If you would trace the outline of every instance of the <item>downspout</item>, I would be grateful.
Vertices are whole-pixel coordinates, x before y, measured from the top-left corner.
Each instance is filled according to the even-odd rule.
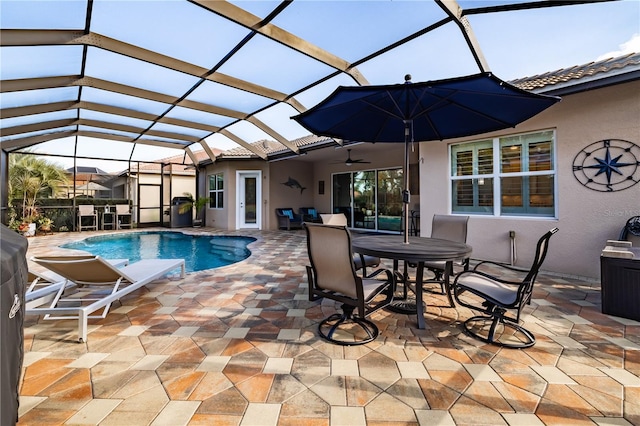
[[[509,230],[510,244],[510,264],[514,266],[517,261],[516,238],[516,234],[515,231],[511,230],[510,232]]]

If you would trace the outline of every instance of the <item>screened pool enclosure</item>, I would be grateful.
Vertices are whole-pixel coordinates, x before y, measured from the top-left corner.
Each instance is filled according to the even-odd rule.
[[[336,160],[343,153],[291,142],[309,133],[290,118],[317,104],[339,85],[398,84],[409,71],[417,82],[491,71],[504,79],[523,76],[501,74],[507,47],[510,63],[526,63],[534,51],[544,52],[546,38],[539,37],[540,22],[536,21],[536,9],[553,8],[555,16],[579,22],[580,13],[604,7],[589,1],[560,2],[507,0],[447,0],[398,2],[376,1],[146,1],[16,1],[2,0],[0,24],[0,140],[2,171],[2,213],[7,211],[7,158],[14,153],[35,153],[70,166],[109,161],[114,172],[170,158],[172,163],[189,166],[218,161],[220,151],[239,146],[249,151],[249,157],[269,161],[291,157],[311,162]],[[607,3],[608,11],[622,16],[633,14],[633,6],[626,2]],[[495,36],[495,18],[505,29],[518,28],[521,38]],[[266,151],[252,142],[266,139],[282,146],[280,150]],[[332,140],[327,146],[341,146],[355,141]],[[558,29],[551,24],[544,29],[551,35]],[[585,22],[584,37],[592,33],[592,28]],[[364,210],[380,210],[377,204]],[[197,189],[205,197],[206,187]],[[516,48],[526,41],[527,49]],[[380,175],[375,183],[380,191]]]

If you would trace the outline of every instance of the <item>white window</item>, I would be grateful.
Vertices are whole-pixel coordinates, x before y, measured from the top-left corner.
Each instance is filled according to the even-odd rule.
[[[209,175],[209,207],[212,208],[222,209],[224,206],[223,200],[224,190],[224,181],[222,172],[218,174]]]
[[[554,217],[556,203],[555,178],[555,134],[553,130],[477,141],[454,145],[450,148],[451,209],[453,213],[470,213],[500,216],[527,216]]]

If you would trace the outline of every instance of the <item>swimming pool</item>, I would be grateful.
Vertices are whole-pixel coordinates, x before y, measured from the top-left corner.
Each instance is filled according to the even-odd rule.
[[[191,272],[215,268],[232,264],[248,258],[252,253],[246,246],[257,239],[251,237],[235,236],[215,236],[187,235],[180,232],[158,231],[150,231],[89,237],[81,241],[65,244],[60,247],[71,249],[81,250],[106,258],[127,258],[132,262],[143,259],[168,258],[184,258],[186,271]]]

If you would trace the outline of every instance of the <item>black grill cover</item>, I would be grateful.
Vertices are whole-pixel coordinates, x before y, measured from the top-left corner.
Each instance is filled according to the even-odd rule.
[[[18,391],[24,354],[24,306],[25,288],[28,278],[28,269],[26,255],[28,244],[27,239],[5,226],[0,224],[0,279],[1,283],[0,292],[0,393],[0,425],[15,425],[18,417]]]

